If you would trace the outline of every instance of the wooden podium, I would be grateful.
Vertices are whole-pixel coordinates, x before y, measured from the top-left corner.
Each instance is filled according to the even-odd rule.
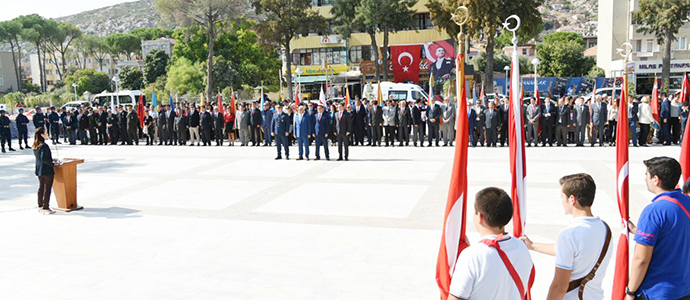
[[[53,185],[53,189],[58,203],[58,208],[54,209],[67,212],[75,210],[83,209],[83,207],[77,205],[77,165],[83,163],[84,159],[65,158],[60,165],[54,166],[55,173]]]

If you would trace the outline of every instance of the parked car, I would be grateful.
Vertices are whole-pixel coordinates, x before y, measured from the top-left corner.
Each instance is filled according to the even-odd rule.
[[[87,101],[70,101],[62,106],[61,108],[62,110],[74,108],[78,109],[79,108],[83,105],[87,107],[91,107],[91,102]]]

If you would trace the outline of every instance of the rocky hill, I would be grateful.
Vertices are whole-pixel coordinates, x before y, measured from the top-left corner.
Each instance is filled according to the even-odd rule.
[[[105,36],[114,33],[125,33],[137,28],[157,27],[161,15],[155,10],[155,0],[140,0],[133,2],[128,2],[83,12],[73,15],[55,19],[61,22],[67,22],[75,25],[88,34],[93,34],[101,36]]]

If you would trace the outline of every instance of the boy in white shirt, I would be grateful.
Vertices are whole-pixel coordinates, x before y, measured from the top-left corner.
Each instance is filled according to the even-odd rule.
[[[560,179],[562,203],[566,214],[573,215],[570,226],[562,230],[557,237],[556,244],[548,244],[534,243],[527,237],[521,238],[529,249],[556,257],[555,263],[556,265],[555,274],[548,293],[548,300],[562,299],[571,300],[583,299],[588,300],[599,300],[604,298],[604,292],[602,288],[602,281],[605,275],[605,271],[611,257],[612,248],[609,247],[611,236],[610,229],[606,223],[598,217],[593,216],[591,210],[596,190],[595,182],[590,175],[582,173],[565,176]]]
[[[506,234],[504,228],[507,223],[511,220],[513,212],[510,196],[500,188],[490,187],[478,192],[475,197],[475,213],[472,218],[476,229],[482,237],[480,242],[465,249],[460,254],[453,274],[449,291],[449,300],[464,299],[468,300],[481,299],[508,299],[513,300],[524,299],[532,284],[534,277],[534,267],[528,249],[521,241]]]

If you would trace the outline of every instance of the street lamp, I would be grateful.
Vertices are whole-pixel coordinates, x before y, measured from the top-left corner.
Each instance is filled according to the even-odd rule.
[[[303,72],[303,71],[299,66],[297,69],[296,67],[295,74],[297,75],[298,79],[297,78],[298,86],[301,86],[299,85],[301,82],[301,75]],[[299,94],[300,91],[296,92]]]
[[[78,101],[77,87],[77,83],[73,83],[72,86],[74,88],[75,100],[76,101]]]
[[[536,99],[537,95],[538,85],[538,81],[537,76],[538,76],[537,72],[538,66],[540,63],[540,62],[539,58],[534,58],[531,62],[534,66],[534,96],[537,102],[541,101],[538,99]]]
[[[505,78],[505,88],[504,93],[507,93],[508,91],[508,83],[510,67],[509,66],[505,66],[504,69],[506,73]]]
[[[112,79],[116,86],[116,91],[115,96],[117,99],[119,105],[119,85],[120,79],[118,75],[115,75]],[[111,98],[111,109],[115,108],[114,107],[114,100],[115,99]]]

